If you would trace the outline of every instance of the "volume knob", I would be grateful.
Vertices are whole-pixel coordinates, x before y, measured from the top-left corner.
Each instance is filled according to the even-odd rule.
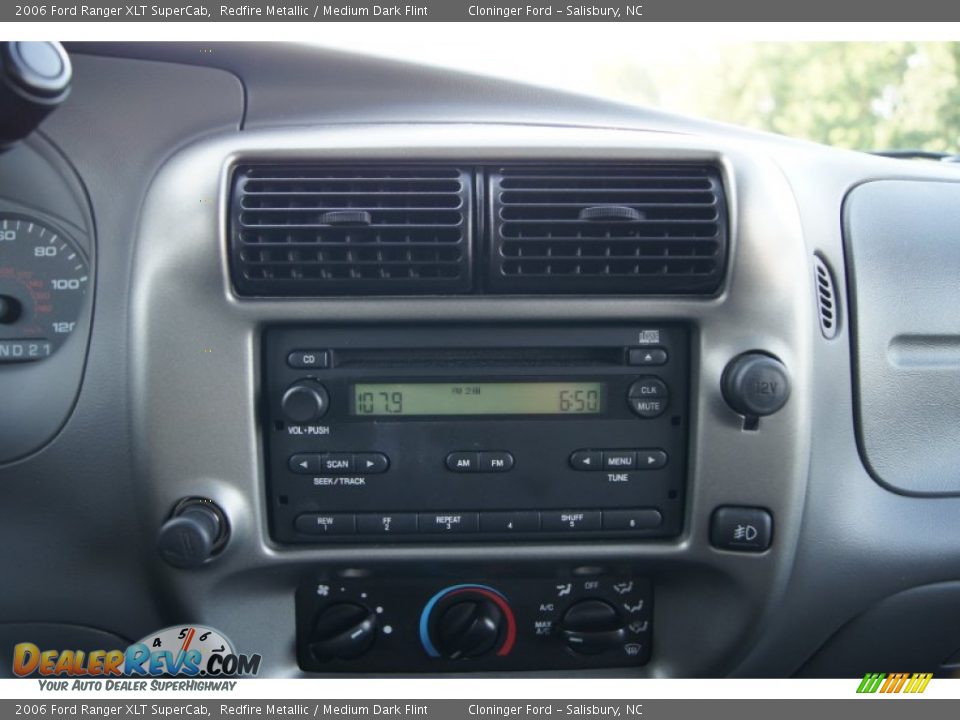
[[[289,387],[285,392],[281,401],[281,407],[283,414],[288,421],[299,424],[311,423],[323,417],[329,409],[329,396],[325,386],[313,380],[301,380]]]

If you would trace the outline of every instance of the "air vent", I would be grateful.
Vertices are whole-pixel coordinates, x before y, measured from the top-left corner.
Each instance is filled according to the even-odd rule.
[[[321,296],[367,294],[431,294],[469,292],[471,288],[472,174],[468,169],[437,165],[317,166],[291,165],[244,165],[235,171],[231,212],[232,271],[235,286],[239,294],[265,296]]]
[[[814,255],[814,271],[821,332],[825,339],[831,339],[837,336],[838,330],[839,317],[832,273],[824,260],[818,255]]]
[[[492,240],[489,286],[495,292],[523,292],[607,294],[713,294],[719,289],[723,278],[727,243],[727,214],[722,182],[717,167],[701,164],[636,164],[632,165],[516,166],[500,168],[489,174]]]

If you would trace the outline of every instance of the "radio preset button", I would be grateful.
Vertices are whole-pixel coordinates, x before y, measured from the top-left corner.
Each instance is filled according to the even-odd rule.
[[[652,529],[658,528],[662,523],[662,515],[657,509],[630,509],[626,510],[603,510],[603,530],[626,531]]]
[[[320,462],[321,456],[317,454],[298,453],[291,456],[288,460],[288,466],[291,471],[298,474],[314,474],[320,472]]]
[[[541,511],[541,530],[546,531],[560,532],[593,531],[601,530],[601,511]]]
[[[637,450],[637,468],[643,470],[651,470],[660,469],[666,466],[668,461],[668,456],[663,450],[655,449],[650,450]]]
[[[603,466],[602,459],[602,452],[598,450],[579,450],[572,453],[570,457],[570,464],[573,469],[582,471],[597,470],[601,470]]]
[[[337,473],[348,472],[353,472],[354,468],[353,456],[351,454],[339,453],[324,454],[321,458],[321,470],[325,472]]]
[[[504,451],[484,451],[479,453],[479,468],[480,472],[506,472],[512,469],[514,462],[514,457],[510,452]]]
[[[480,513],[480,532],[485,533],[512,533],[535,532],[540,529],[540,514],[535,511],[519,511],[515,512],[486,512]]]
[[[480,461],[478,452],[459,451],[449,453],[445,461],[448,469],[453,472],[464,473],[469,473],[478,472]]]
[[[636,453],[633,451],[609,451],[603,451],[604,469],[631,469],[635,467],[636,463]]]
[[[479,532],[479,518],[477,512],[450,512],[448,513],[420,513],[418,517],[418,528],[420,533],[443,533],[454,534]]]
[[[354,514],[336,514],[306,513],[298,516],[295,521],[295,529],[301,533],[316,535],[339,535],[354,534],[356,530]]]
[[[411,534],[416,533],[418,528],[417,517],[416,513],[397,513],[393,514],[361,514],[357,516],[357,531],[362,534],[378,535],[401,534]]]
[[[666,350],[662,348],[630,348],[628,352],[628,364],[634,366],[658,366],[663,365],[667,362],[668,356]]]
[[[287,363],[289,367],[297,369],[324,369],[328,368],[330,364],[329,353],[325,350],[296,350],[289,353],[287,357]]]
[[[389,467],[389,459],[384,453],[358,453],[353,455],[353,470],[358,473],[377,474],[386,472]]]

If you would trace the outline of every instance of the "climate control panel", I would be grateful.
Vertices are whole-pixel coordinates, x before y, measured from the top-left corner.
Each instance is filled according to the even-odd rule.
[[[476,582],[417,578],[406,580],[379,578],[317,579],[301,586],[297,593],[298,663],[303,670],[314,672],[461,672],[530,669],[576,669],[643,665],[650,659],[653,616],[651,581],[631,575],[591,575],[553,578],[501,578]]]

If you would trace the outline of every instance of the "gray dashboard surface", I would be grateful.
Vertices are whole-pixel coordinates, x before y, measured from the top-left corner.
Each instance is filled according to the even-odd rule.
[[[698,327],[700,421],[706,424],[694,457],[696,498],[687,535],[673,545],[494,549],[485,554],[439,547],[365,558],[381,572],[422,570],[428,566],[549,568],[606,555],[659,575],[672,601],[664,620],[684,646],[667,649],[655,672],[670,675],[790,676],[839,629],[890,595],[918,586],[960,578],[960,499],[905,497],[872,481],[857,452],[848,318],[835,340],[823,340],[815,321],[810,258],[817,251],[830,263],[845,298],[841,203],[853,186],[881,178],[958,180],[956,168],[907,164],[560,93],[342,54],[280,45],[221,45],[125,43],[73,46],[77,83],[71,98],[42,131],[65,152],[86,186],[98,232],[99,280],[87,371],[74,413],[54,443],[21,463],[0,467],[0,570],[9,581],[0,597],[0,621],[77,623],[135,638],[174,620],[210,621],[245,643],[276,649],[271,671],[295,675],[289,656],[292,588],[308,571],[349,567],[363,557],[357,550],[285,552],[265,543],[256,427],[249,411],[258,389],[257,339],[264,323],[324,319],[331,323],[544,321],[561,317],[587,323],[648,317],[681,319]],[[501,299],[459,303],[413,300],[240,303],[229,293],[218,210],[225,168],[235,153],[329,157],[596,157],[628,152],[638,157],[669,157],[680,150],[724,158],[735,182],[738,225],[730,294],[714,301]],[[170,503],[184,492],[210,492],[235,514],[244,537],[215,565],[193,574],[164,568],[152,551],[154,534]],[[717,394],[720,372],[731,355],[770,342],[800,380],[787,411],[752,438],[742,433]],[[709,549],[705,520],[715,503],[754,503],[777,507],[778,546],[764,557],[745,557]],[[177,351],[202,343],[227,352],[236,375],[226,378],[201,357]],[[615,134],[601,127],[656,131]]]
[[[219,71],[142,61],[111,62],[97,58],[73,57],[75,83],[71,98],[42,126],[42,133],[61,149],[84,182],[99,240],[99,275],[87,367],[74,411],[59,435],[45,449],[17,463],[0,466],[0,573],[4,578],[0,602],[0,622],[52,622],[91,626],[129,637],[139,637],[160,624],[154,590],[143,559],[152,549],[152,535],[140,526],[130,446],[127,376],[127,301],[138,210],[153,174],[176,147],[202,134],[239,127],[243,95],[235,76]]]
[[[844,206],[845,238],[850,270],[858,400],[857,411],[861,448],[866,462],[878,480],[902,492],[922,494],[960,493],[960,302],[960,182],[879,181],[864,184],[851,191]]]

